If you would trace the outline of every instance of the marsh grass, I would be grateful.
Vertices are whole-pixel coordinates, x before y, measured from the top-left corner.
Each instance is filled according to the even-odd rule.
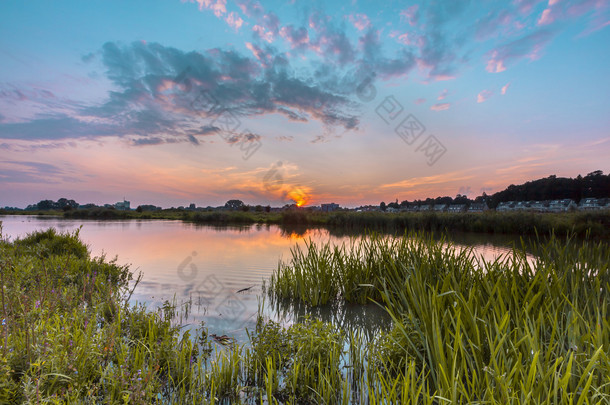
[[[341,231],[361,232],[367,230],[392,233],[410,231],[447,232],[471,232],[487,234],[533,235],[540,234],[548,235],[553,232],[557,235],[564,235],[569,232],[582,237],[588,234],[598,239],[610,239],[610,210],[565,212],[560,213],[510,212],[497,212],[493,210],[482,213],[418,212],[401,212],[397,213],[379,212],[363,212],[343,211],[326,213],[313,211],[307,208],[296,211],[270,212],[243,211],[206,211],[196,212],[174,209],[148,212],[126,211],[102,208],[62,211],[4,211],[0,208],[0,215],[36,215],[59,216],[69,218],[105,220],[110,219],[163,219],[180,220],[201,224],[232,225],[267,224],[278,224],[284,226],[324,226],[334,232]]]
[[[610,403],[610,325],[608,315],[610,276],[610,251],[604,243],[570,238],[560,240],[552,236],[547,242],[535,241],[529,245],[535,261],[528,260],[525,242],[513,249],[512,253],[490,262],[477,258],[471,250],[454,248],[445,239],[435,240],[429,236],[411,233],[399,238],[374,235],[339,246],[309,242],[304,249],[294,248],[291,262],[280,264],[272,278],[269,290],[274,297],[302,301],[312,306],[323,305],[336,300],[355,302],[375,301],[385,306],[394,321],[393,329],[379,338],[367,354],[376,371],[367,379],[367,394],[377,402],[377,391],[393,386],[399,391],[410,385],[400,396],[402,402],[413,392],[419,392],[421,402],[480,403]]]
[[[102,258],[92,258],[76,233],[61,234],[49,229],[10,243],[0,238],[1,315],[0,403],[175,404],[285,404],[434,404],[457,403],[502,404],[604,404],[610,402],[610,325],[608,317],[609,251],[607,244],[571,239],[534,242],[528,248],[536,260],[527,259],[525,242],[494,262],[484,262],[470,251],[453,248],[447,240],[414,233],[399,237],[368,236],[340,246],[311,244],[293,250],[292,260],[279,266],[267,290],[273,299],[310,307],[356,303],[383,306],[393,319],[392,329],[371,336],[358,329],[343,329],[334,324],[307,317],[286,327],[260,317],[246,345],[214,343],[203,326],[194,330],[180,327],[190,307],[167,303],[155,311],[129,302],[132,275],[128,268]]]
[[[140,306],[129,306],[131,274],[127,268],[103,257],[91,259],[87,247],[78,239],[78,231],[72,234],[60,234],[50,228],[10,243],[4,240],[0,241],[0,272],[2,287],[2,344],[0,364],[0,403],[151,403],[174,398],[191,398],[198,390],[202,368],[196,367],[207,357],[206,345],[197,343],[188,333],[180,333],[180,327],[172,325],[173,309],[170,305],[155,312]]]

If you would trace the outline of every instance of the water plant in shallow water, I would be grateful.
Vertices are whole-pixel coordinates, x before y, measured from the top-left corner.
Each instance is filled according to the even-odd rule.
[[[610,250],[605,243],[571,238],[537,241],[527,244],[535,259],[529,260],[525,242],[513,249],[512,253],[490,263],[478,258],[471,251],[454,248],[444,240],[436,241],[425,235],[411,233],[399,238],[372,236],[340,247],[308,243],[305,250],[295,249],[290,263],[281,263],[271,282],[269,292],[278,299],[301,300],[311,305],[322,305],[332,300],[375,300],[384,306],[394,320],[393,330],[379,338],[368,360],[381,372],[399,379],[405,376],[405,369],[425,379],[423,396],[453,403],[477,402],[486,403],[608,403],[610,399],[610,324],[608,316],[610,279]],[[345,292],[354,287],[344,280],[356,280],[362,284],[376,286],[356,298]],[[318,269],[323,269],[323,277],[314,277]]]
[[[397,238],[370,235],[341,246],[308,244],[305,249],[295,248],[291,262],[280,264],[267,289],[274,299],[310,306],[341,302],[363,303],[376,301],[393,317],[392,329],[371,337],[357,330],[342,330],[336,325],[307,317],[286,327],[260,317],[247,345],[228,344],[222,336],[211,337],[204,328],[181,332],[177,310],[170,302],[156,311],[129,302],[131,274],[128,268],[102,258],[92,259],[76,233],[63,235],[49,229],[10,243],[0,239],[1,316],[0,335],[0,403],[80,403],[189,404],[193,403],[296,404],[433,404],[456,403],[516,404],[606,404],[610,402],[609,248],[603,243],[570,238],[524,243],[491,263],[429,235],[412,233]]]

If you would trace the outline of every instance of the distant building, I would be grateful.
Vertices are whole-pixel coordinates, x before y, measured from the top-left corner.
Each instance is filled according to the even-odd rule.
[[[447,211],[453,213],[459,213],[464,212],[468,209],[467,208],[466,204],[453,204],[448,207]]]
[[[515,203],[511,201],[509,202],[503,202],[499,203],[497,207],[496,206],[496,211],[503,212],[509,211],[513,210],[514,206]]]
[[[118,202],[114,204],[114,207],[118,210],[126,210],[124,211],[130,210],[130,201],[124,200],[122,202]]]
[[[432,210],[432,205],[428,204],[424,204],[419,207],[419,211],[428,211]]]
[[[564,200],[528,201],[521,201],[517,202],[513,201],[499,203],[495,210],[501,212],[512,211],[525,211],[545,213],[552,212],[566,212],[577,208],[577,206],[573,200],[569,199],[562,199]]]
[[[610,209],[609,199],[586,198],[581,200],[579,205],[577,209],[587,211],[593,210]]]
[[[547,212],[549,207],[549,202],[545,201],[539,202],[541,201],[531,201],[533,202],[529,202],[529,210],[539,212]]]
[[[521,211],[525,211],[530,209],[530,206],[529,202],[521,201],[518,202],[517,201],[514,207],[514,210]]]
[[[435,205],[434,206],[434,211],[441,212],[446,212],[449,206],[448,204],[437,204]]]
[[[468,211],[469,212],[483,212],[488,210],[489,208],[487,204],[488,203],[482,202],[484,203],[472,203],[469,208]]]
[[[574,201],[570,199],[564,199],[562,200],[556,200],[550,201],[548,206],[546,210],[548,212],[564,212],[568,211],[577,207]]]
[[[339,209],[340,208],[339,204],[331,203],[327,203],[329,204],[321,204],[321,211],[324,212],[331,212]]]

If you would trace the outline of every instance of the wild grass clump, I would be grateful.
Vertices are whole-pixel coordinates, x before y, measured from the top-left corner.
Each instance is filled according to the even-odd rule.
[[[368,236],[342,245],[308,243],[304,249],[294,248],[291,262],[281,264],[271,280],[269,292],[277,300],[284,299],[307,306],[378,301],[394,320],[391,330],[372,337],[358,330],[342,330],[335,324],[307,318],[286,327],[260,317],[246,347],[227,342],[214,349],[204,327],[189,334],[176,321],[176,307],[168,303],[155,312],[129,302],[132,276],[128,268],[102,258],[92,258],[76,233],[64,234],[52,230],[35,233],[11,243],[0,238],[1,323],[0,330],[0,404],[69,403],[189,404],[193,403],[294,404],[433,404],[456,403],[507,404],[610,404],[610,319],[609,314],[610,250],[606,244],[571,238],[517,245],[511,253],[489,263],[476,257],[471,250],[455,249],[445,239],[414,233],[399,237]]]
[[[472,260],[472,255],[467,249],[458,254],[452,249],[445,246],[450,243],[443,237],[435,242],[431,235],[417,234],[413,236],[400,238],[371,234],[363,238],[352,238],[349,242],[337,246],[330,243],[317,244],[310,240],[302,247],[298,245],[291,249],[292,257],[290,262],[280,262],[277,270],[272,274],[270,291],[276,298],[302,301],[312,306],[325,305],[337,299],[350,303],[365,304],[372,300],[381,302],[384,282],[387,277],[400,273],[402,268],[409,271],[422,266],[430,277],[435,277],[441,272],[467,273],[476,268],[476,261]]]
[[[582,237],[588,234],[599,239],[610,239],[610,210],[604,210],[588,212],[541,213],[529,212],[498,212],[491,210],[483,213],[419,212],[405,212],[395,213],[373,212],[335,212],[327,214],[325,223],[330,228],[347,230],[362,231],[366,229],[387,232],[421,231],[436,232],[468,232],[521,235],[549,235],[553,232],[557,235],[565,235],[570,232]]]
[[[154,403],[173,398],[190,398],[203,398],[207,395],[197,378],[203,369],[195,367],[195,363],[206,357],[205,345],[198,344],[186,333],[182,333],[165,311],[152,312],[141,306],[128,306],[129,284],[132,276],[128,268],[102,258],[91,259],[87,248],[78,238],[78,233],[63,234],[51,229],[33,233],[12,243],[0,239],[1,314],[0,339],[0,403],[12,404],[29,403]]]
[[[249,385],[256,387],[268,398],[274,398],[284,403],[335,403],[341,390],[342,374],[341,363],[345,336],[330,324],[306,318],[303,322],[293,324],[287,329],[272,321],[265,322],[259,317],[256,329],[251,336],[251,348],[246,350],[245,362],[248,366],[246,375]]]
[[[571,238],[561,240],[553,237],[547,242],[533,242],[529,247],[534,259],[526,253],[526,243],[514,248],[513,252],[490,263],[478,258],[469,250],[455,249],[442,238],[439,242],[422,234],[408,234],[401,238],[373,236],[354,241],[349,245],[307,244],[305,250],[294,248],[291,262],[281,264],[271,281],[270,291],[275,297],[302,301],[314,306],[337,300],[356,302],[374,300],[384,305],[394,320],[394,328],[376,341],[368,359],[380,374],[376,380],[389,379],[395,383],[409,375],[421,379],[404,394],[418,387],[422,390],[420,399],[433,398],[454,403],[608,403],[610,399],[610,320],[609,316],[610,250],[606,244]],[[376,391],[369,387],[369,396]]]

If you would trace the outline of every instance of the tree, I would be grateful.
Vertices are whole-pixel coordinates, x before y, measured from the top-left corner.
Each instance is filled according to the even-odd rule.
[[[225,203],[225,208],[233,210],[241,209],[240,208],[245,205],[244,204],[241,200],[232,199],[234,200],[230,200]]]
[[[141,213],[143,210],[142,206],[140,205],[136,208],[136,212]]]
[[[37,209],[40,210],[47,210],[56,209],[57,207],[56,203],[54,201],[50,200],[41,200],[37,205]]]
[[[468,204],[472,201],[466,196],[468,195],[463,195],[458,193],[453,201],[454,204]]]
[[[380,204],[380,208],[382,211],[386,211],[386,203],[382,201]]]

